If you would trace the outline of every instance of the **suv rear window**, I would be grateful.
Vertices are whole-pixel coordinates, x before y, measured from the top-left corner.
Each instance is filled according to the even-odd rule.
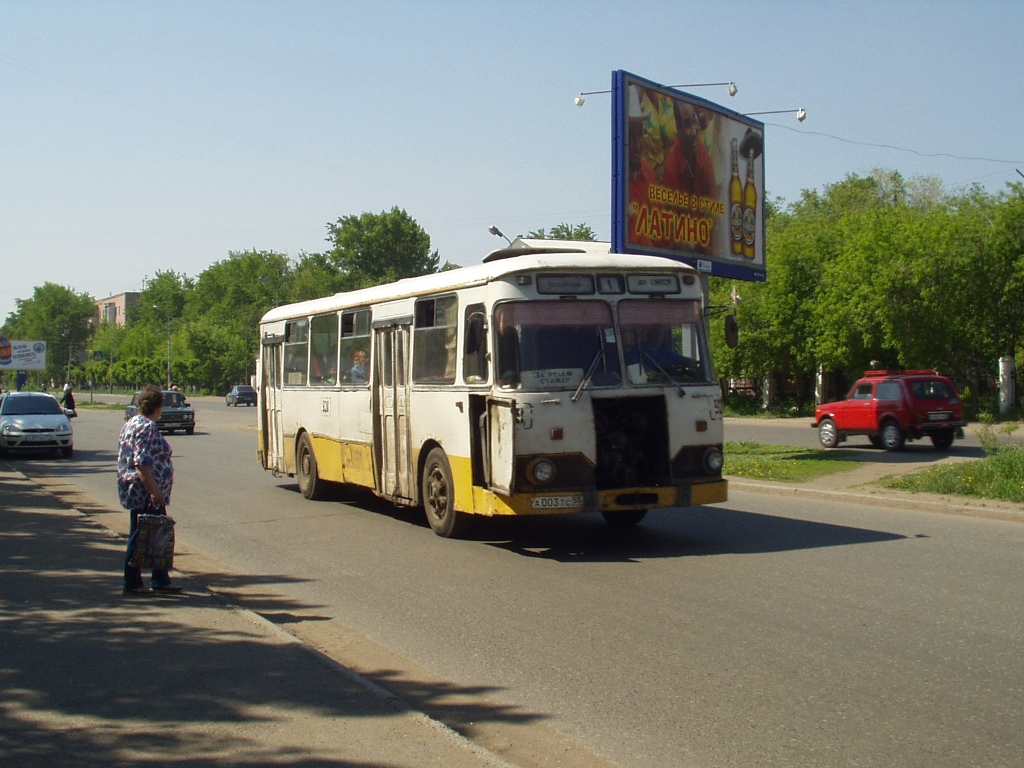
[[[914,393],[915,398],[919,400],[940,399],[949,399],[955,397],[955,393],[951,389],[945,381],[935,380],[916,381],[911,383],[911,387]]]

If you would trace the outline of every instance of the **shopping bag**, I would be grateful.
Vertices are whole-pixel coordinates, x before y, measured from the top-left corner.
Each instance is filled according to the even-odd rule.
[[[175,544],[174,520],[167,515],[155,514],[139,514],[137,520],[137,533],[130,563],[132,567],[161,569],[166,570],[172,568]]]

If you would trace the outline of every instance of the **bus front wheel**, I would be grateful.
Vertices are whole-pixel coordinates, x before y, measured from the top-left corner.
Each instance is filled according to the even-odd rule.
[[[435,448],[428,453],[424,467],[421,482],[421,499],[428,522],[435,533],[446,538],[457,536],[465,527],[465,516],[454,510],[454,487],[449,463],[443,449]]]
[[[322,498],[325,483],[319,479],[316,460],[311,441],[307,433],[300,437],[296,450],[296,473],[300,492],[306,499],[315,500]]]

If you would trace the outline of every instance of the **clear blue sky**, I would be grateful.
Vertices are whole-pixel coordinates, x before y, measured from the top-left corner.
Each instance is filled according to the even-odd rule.
[[[360,2],[118,2],[1,0],[0,20],[0,319],[47,280],[99,298],[140,288],[159,270],[195,276],[233,251],[260,249],[296,255],[325,249],[326,224],[346,215],[403,207],[426,230],[443,261],[472,264],[503,243],[486,231],[493,223],[510,236],[561,223],[588,223],[602,240],[610,237],[610,98],[595,94],[580,109],[572,103],[576,92],[609,89],[612,70],[622,69],[663,84],[736,81],[740,93],[731,99],[723,87],[692,90],[740,112],[805,108],[809,118],[800,124],[793,115],[765,116],[767,194],[792,202],[802,193],[879,167],[939,178],[953,191],[975,183],[997,192],[1024,170],[1024,65],[1021,42],[1024,2],[948,2],[639,2]]]

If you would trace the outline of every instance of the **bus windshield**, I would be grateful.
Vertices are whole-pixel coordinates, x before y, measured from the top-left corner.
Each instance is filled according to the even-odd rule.
[[[497,330],[497,367],[499,386],[538,391],[547,390],[574,389],[588,376],[588,386],[617,386],[621,380],[619,356],[611,309],[604,301],[531,301],[504,303],[495,309],[495,323]]]
[[[634,384],[661,382],[709,383],[712,379],[705,343],[700,305],[697,301],[648,299],[621,301],[618,306],[624,357],[628,378]]]

